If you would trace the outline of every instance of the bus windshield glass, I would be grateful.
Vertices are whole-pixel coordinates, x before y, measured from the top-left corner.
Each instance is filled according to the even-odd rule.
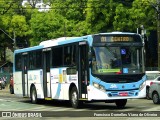
[[[142,71],[142,51],[140,47],[129,46],[113,47],[106,46],[104,47],[93,47],[92,65],[92,73],[95,74],[130,74],[134,74],[141,73]]]

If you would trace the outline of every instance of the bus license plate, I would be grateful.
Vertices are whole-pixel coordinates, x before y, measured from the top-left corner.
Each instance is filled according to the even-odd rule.
[[[119,96],[128,96],[128,92],[121,92],[120,91]]]

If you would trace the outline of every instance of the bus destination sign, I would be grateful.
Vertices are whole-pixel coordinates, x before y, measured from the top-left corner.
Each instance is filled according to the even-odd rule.
[[[104,36],[102,36],[101,35],[100,40],[102,43],[105,42],[130,42],[134,41],[133,38],[134,37],[124,36],[106,36],[108,37]]]

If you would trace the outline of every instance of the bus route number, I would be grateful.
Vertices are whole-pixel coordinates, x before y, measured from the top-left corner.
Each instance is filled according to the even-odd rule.
[[[129,37],[112,37],[112,42],[125,42],[129,41]]]

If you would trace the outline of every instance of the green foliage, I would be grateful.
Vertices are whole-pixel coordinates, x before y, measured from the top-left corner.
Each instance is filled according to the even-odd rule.
[[[142,26],[143,24],[148,31],[152,30],[156,30],[156,15],[155,10],[151,4],[148,0],[134,0],[133,4],[132,2],[132,7],[125,6],[121,4],[116,7],[116,15],[114,16],[114,20],[113,24],[115,29],[121,31],[127,31],[136,32],[137,27],[138,28],[140,28],[141,24]]]
[[[130,25],[134,24],[133,23],[133,22],[129,20],[129,12],[125,6],[122,5],[124,4],[119,4],[116,8],[115,12],[116,14],[114,17],[114,23],[113,21],[114,30],[121,31],[129,31],[131,27]]]
[[[117,31],[125,31],[136,32],[136,29],[140,27],[140,25],[144,25],[148,31],[152,30],[156,30],[156,16],[157,14],[155,9],[153,6],[158,1],[154,0],[129,0],[131,1],[125,0],[67,0],[44,0],[44,3],[50,4],[51,8],[49,12],[40,12],[32,6],[26,5],[25,7],[20,4],[23,0],[11,0],[7,1],[5,0],[1,0],[0,5],[0,27],[3,28],[13,39],[13,33],[16,32],[16,37],[25,38],[31,42],[31,46],[38,45],[41,41],[55,38],[65,36],[79,36],[96,33],[102,32]],[[0,33],[1,38],[0,42],[4,40],[6,36],[1,32]]]
[[[14,33],[18,36],[22,36],[20,37],[25,36],[27,35],[28,28],[29,28],[27,24],[26,25],[26,21],[25,16],[19,15],[16,15],[12,16],[10,23],[9,33],[11,33],[16,32]]]
[[[132,5],[132,8],[130,10],[130,20],[133,21],[134,21],[133,24],[134,27],[133,28],[135,29],[139,27],[140,25],[144,25],[147,30],[155,30],[156,28],[156,12],[152,5],[150,5],[152,4],[147,1],[149,0],[135,0]]]
[[[64,30],[62,30],[66,28],[64,28],[65,22],[65,18],[62,16],[61,15],[52,13],[52,11],[50,11],[46,13],[42,12],[40,12],[32,14],[32,17],[30,21],[31,31],[32,29],[32,35],[34,39],[31,40],[31,45],[35,45],[44,40],[55,38],[60,36],[64,36]]]

